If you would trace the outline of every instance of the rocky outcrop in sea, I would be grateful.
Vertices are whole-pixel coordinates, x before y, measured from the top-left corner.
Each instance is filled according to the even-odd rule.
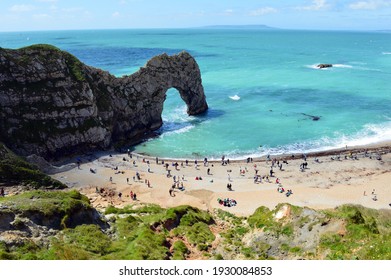
[[[162,124],[161,116],[167,89],[176,88],[187,106],[188,114],[195,115],[205,112],[208,107],[203,89],[200,70],[194,58],[187,51],[171,56],[164,54],[152,58],[147,64],[134,74],[118,78],[105,71],[85,65],[74,56],[53,46],[47,45],[35,45],[15,50],[0,49],[0,136],[2,141],[15,152],[22,155],[35,154],[47,158],[60,157],[94,149],[105,149],[119,143],[134,143],[140,141],[146,134],[159,128]]]

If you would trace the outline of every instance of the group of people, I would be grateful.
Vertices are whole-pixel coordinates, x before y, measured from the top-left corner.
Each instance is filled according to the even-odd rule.
[[[228,198],[222,199],[218,198],[217,200],[220,205],[227,207],[232,207],[237,205],[237,201],[234,199]]]
[[[307,170],[308,162],[304,161],[306,162],[301,163],[300,166],[300,170],[303,172],[306,168]]]
[[[137,196],[135,192],[131,191],[130,192],[130,198],[135,201],[137,200]]]
[[[174,183],[169,190],[169,195],[173,198],[178,190],[184,190],[183,183],[180,183],[180,178],[171,173],[169,168],[171,165],[177,171],[188,166],[190,162],[187,160],[180,163],[176,162],[169,163],[155,157],[156,164],[162,165],[166,169],[167,173],[167,177],[173,177]],[[258,172],[257,165],[253,160],[253,158],[247,158],[247,163],[254,165],[254,169],[255,173],[254,180],[255,183],[262,183],[263,179],[270,183],[269,177],[274,177],[274,173],[273,167],[277,165],[281,170],[282,163],[281,163],[275,159],[271,159],[269,158],[272,162],[270,169],[270,175],[261,176],[257,174]],[[221,204],[229,207],[234,206],[238,203],[233,199],[228,198],[224,199],[220,199],[219,202]],[[232,183],[232,179],[230,173],[233,170],[227,169],[228,177],[227,191],[233,191],[231,181]],[[211,173],[210,163],[207,158],[204,158],[203,165],[206,169],[208,175],[212,175]],[[135,176],[133,176],[133,181],[143,181],[141,175],[139,171],[135,171]],[[250,171],[246,167],[240,167],[240,176],[246,176],[244,175]],[[221,159],[222,165],[230,165],[229,159],[226,159],[224,155]],[[133,200],[137,200],[136,194],[132,191],[130,191],[130,198]],[[144,163],[148,166],[148,172],[150,172],[150,162],[143,158],[142,161]],[[202,176],[196,176],[194,180],[203,180]],[[149,180],[145,179],[145,182],[150,188],[150,184]],[[114,178],[110,176],[109,181],[113,184]],[[194,159],[194,165],[198,167],[198,161]],[[90,169],[91,173],[96,173],[96,170]],[[133,166],[137,166],[135,160],[133,160]],[[112,169],[118,172],[118,166]],[[121,200],[122,194],[123,193],[119,193],[118,196]],[[122,160],[125,161],[129,160],[123,156]],[[129,178],[125,178],[128,185],[129,185]],[[132,154],[128,152],[129,157],[132,158]],[[277,178],[275,183],[279,183],[279,179]],[[289,164],[285,160],[284,163]],[[184,180],[184,176],[182,176],[183,182]],[[209,181],[213,183],[213,180]],[[290,190],[289,194],[290,196],[291,192]],[[108,195],[112,197],[112,194]],[[211,167],[213,167],[212,163]]]
[[[277,188],[277,191],[280,193],[284,193],[285,191],[284,187],[280,186]],[[285,195],[288,197],[292,194],[293,194],[293,191],[290,189],[286,191]]]

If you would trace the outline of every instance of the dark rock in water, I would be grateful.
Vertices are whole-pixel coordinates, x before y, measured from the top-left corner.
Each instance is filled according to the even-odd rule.
[[[36,154],[47,159],[95,149],[106,149],[118,143],[136,143],[148,133],[161,127],[163,106],[168,88],[176,88],[187,106],[188,115],[196,115],[204,112],[208,109],[198,65],[192,56],[187,51],[171,56],[164,54],[154,57],[136,73],[118,79],[107,72],[86,65],[70,54],[50,45],[34,45],[29,47],[13,50],[0,48],[0,139],[13,150],[22,155]]]
[[[312,120],[314,121],[318,121],[320,118],[320,116],[312,116]]]
[[[333,67],[333,65],[331,64],[318,64],[317,67],[320,68],[320,69]]]
[[[321,116],[316,116],[303,113],[301,114],[310,118],[314,121],[316,121],[320,120]]]

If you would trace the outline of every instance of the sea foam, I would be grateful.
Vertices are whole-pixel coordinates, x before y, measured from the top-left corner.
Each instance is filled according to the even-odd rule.
[[[261,146],[255,149],[246,151],[241,151],[235,150],[226,152],[227,157],[233,159],[244,159],[250,157],[255,158],[270,155],[282,155],[299,154],[324,151],[344,148],[346,146],[351,147],[362,146],[370,144],[379,143],[386,141],[391,141],[391,121],[381,124],[368,124],[363,127],[363,129],[354,134],[349,136],[342,133],[336,133],[335,137],[323,137],[319,139],[303,141],[303,142],[277,146],[278,147]]]
[[[236,101],[240,100],[240,96],[236,95],[232,96],[229,96],[229,98],[235,101]]]
[[[333,64],[333,67],[340,68],[353,68],[353,66],[352,65],[342,64]]]
[[[329,70],[333,68],[355,68],[351,65],[345,64],[332,64],[332,67],[329,67],[321,68],[317,66],[321,63],[315,63],[317,64],[306,65],[305,67],[312,69],[321,70]]]

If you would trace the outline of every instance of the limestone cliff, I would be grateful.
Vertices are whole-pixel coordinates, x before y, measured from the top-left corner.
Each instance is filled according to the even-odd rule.
[[[29,47],[13,50],[0,48],[0,139],[13,150],[22,155],[35,154],[49,158],[92,149],[104,149],[119,141],[132,142],[140,139],[147,133],[157,129],[162,125],[162,113],[167,89],[176,88],[189,109],[187,114],[194,115],[205,112],[208,108],[205,97],[199,68],[193,57],[185,51],[171,57],[165,54],[154,57],[136,73],[118,79],[107,72],[86,65],[70,54],[50,45],[34,45]]]

